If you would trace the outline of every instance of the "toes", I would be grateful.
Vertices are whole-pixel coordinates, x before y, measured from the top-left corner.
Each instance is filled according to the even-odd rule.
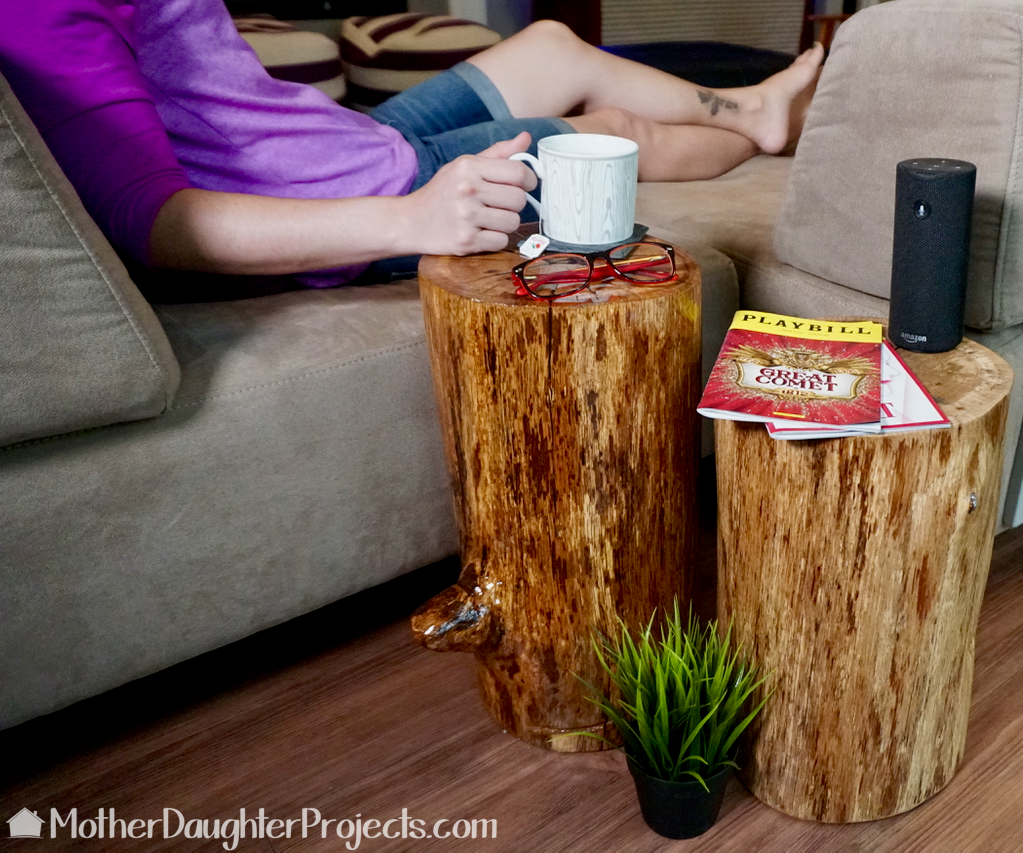
[[[820,65],[823,61],[825,55],[825,51],[821,42],[814,42],[813,46],[800,54],[796,59],[794,63]]]

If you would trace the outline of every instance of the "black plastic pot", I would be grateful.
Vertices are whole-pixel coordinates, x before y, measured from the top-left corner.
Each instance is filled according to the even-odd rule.
[[[733,769],[727,767],[706,779],[708,791],[695,779],[671,782],[647,775],[629,757],[628,766],[634,780],[642,814],[649,827],[662,836],[674,839],[691,838],[701,835],[711,828],[716,821],[721,807],[727,782]]]

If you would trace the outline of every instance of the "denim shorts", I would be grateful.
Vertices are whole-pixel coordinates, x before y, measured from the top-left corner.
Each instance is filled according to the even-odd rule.
[[[415,150],[418,160],[418,172],[409,192],[420,188],[431,179],[442,166],[462,155],[479,153],[497,142],[513,138],[525,129],[533,137],[529,150],[535,157],[537,140],[547,136],[576,132],[569,123],[559,118],[513,118],[501,93],[487,76],[473,64],[463,62],[427,80],[390,98],[370,113],[373,119],[398,130]],[[420,256],[404,256],[374,262],[365,275],[366,280],[375,281],[407,277],[415,274]],[[527,219],[536,218],[528,204],[519,214]]]
[[[574,132],[570,124],[561,118],[514,118],[498,89],[482,71],[470,63],[463,62],[421,83],[392,97],[377,107],[371,114],[374,120],[397,129],[414,148],[419,162],[419,170],[410,192],[421,187],[445,164],[465,154],[477,154],[499,141],[513,138],[525,129],[532,137],[530,152],[536,155],[536,142],[543,137]]]

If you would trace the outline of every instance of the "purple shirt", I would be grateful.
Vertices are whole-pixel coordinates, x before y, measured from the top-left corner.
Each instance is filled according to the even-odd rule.
[[[341,107],[315,88],[269,78],[252,49],[238,35],[221,0],[0,0],[5,25],[0,30],[0,67],[91,214],[118,249],[146,264],[149,234],[158,211],[171,194],[186,187],[294,198],[328,198],[405,194],[413,182],[417,168],[416,154],[398,132],[356,112]],[[333,285],[352,278],[365,267],[348,268],[316,283]]]

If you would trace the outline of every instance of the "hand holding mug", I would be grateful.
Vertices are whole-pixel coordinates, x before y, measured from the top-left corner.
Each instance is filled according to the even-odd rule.
[[[511,159],[521,160],[534,169],[541,181],[541,202],[526,196],[540,216],[542,233],[551,239],[571,246],[601,248],[628,240],[634,232],[636,196],[638,176],[638,145],[632,140],[600,134],[568,134],[543,138],[538,143],[539,159],[527,153],[512,153]]]

